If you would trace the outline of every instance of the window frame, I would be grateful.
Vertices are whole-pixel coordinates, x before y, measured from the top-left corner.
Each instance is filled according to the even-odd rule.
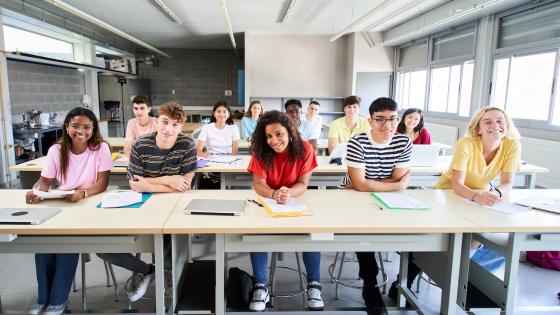
[[[7,27],[32,34],[68,44],[71,46],[71,60],[61,59],[56,58],[52,57],[47,57],[49,58],[63,62],[75,62],[75,57],[76,59],[75,52],[76,42],[70,41],[64,38],[60,38],[46,34],[41,32],[37,32],[32,29],[27,29],[15,24],[9,23],[4,23],[2,30],[5,33],[5,27]],[[32,55],[36,55],[31,52],[20,51],[23,53],[27,53]],[[5,34],[2,34],[4,40],[5,42]]]

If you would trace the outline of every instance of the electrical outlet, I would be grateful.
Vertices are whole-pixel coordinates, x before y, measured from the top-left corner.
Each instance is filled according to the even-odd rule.
[[[225,96],[232,96],[232,90],[225,90]]]

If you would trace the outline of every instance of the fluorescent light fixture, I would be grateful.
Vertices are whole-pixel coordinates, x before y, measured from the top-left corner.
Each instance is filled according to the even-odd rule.
[[[183,23],[182,19],[178,16],[175,13],[172,9],[168,7],[166,3],[162,0],[151,0],[149,1],[153,4],[159,9],[169,18],[176,23],[180,25],[184,24]]]
[[[230,38],[231,41],[234,49],[236,49],[236,42],[234,36],[232,27],[227,8],[225,1],[226,0],[219,0],[224,15],[225,21],[227,25]]]
[[[345,28],[339,33],[331,38],[330,41],[332,42],[345,35],[348,33],[353,32],[355,27],[360,24],[362,23],[383,9],[389,4],[394,1],[390,0],[386,0],[376,6],[366,14]]]
[[[111,49],[96,45],[95,47],[95,51],[104,54],[116,56],[124,56],[124,54],[115,50]]]
[[[284,13],[280,23],[285,23],[295,4],[296,0],[290,0],[290,2]]]
[[[58,0],[44,0],[47,2],[67,12],[77,16],[100,27],[124,38],[130,41],[158,54],[166,57],[171,59],[171,56],[156,48],[126,33],[101,20],[94,17],[62,1]]]

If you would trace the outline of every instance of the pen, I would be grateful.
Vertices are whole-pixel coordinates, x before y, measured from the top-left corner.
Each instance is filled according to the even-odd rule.
[[[258,206],[261,207],[263,207],[263,205],[257,201],[252,199],[247,199],[247,201],[253,203]]]
[[[381,207],[381,206],[374,202],[372,202],[372,205],[377,208],[381,211],[385,210]]]
[[[494,185],[492,182],[492,181],[487,182],[489,183],[490,189],[489,191],[495,191],[499,194],[499,198],[503,197],[502,196],[502,192],[496,187]]]

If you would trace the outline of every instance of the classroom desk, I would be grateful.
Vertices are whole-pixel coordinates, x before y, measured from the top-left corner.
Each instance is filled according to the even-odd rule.
[[[318,147],[318,155],[323,156],[329,155],[327,154],[328,144],[328,139],[318,139],[317,143]],[[250,145],[248,141],[241,139],[238,142],[238,147],[240,154],[248,154],[249,152]]]
[[[183,133],[192,134],[197,131],[201,129],[203,125],[202,123],[184,123],[182,130]]]
[[[468,279],[503,309],[506,315],[522,310],[537,314],[539,310],[543,311],[547,308],[515,307],[515,296],[519,263],[519,256],[521,251],[532,251],[560,250],[560,215],[538,210],[533,210],[513,215],[506,214],[482,207],[467,201],[453,193],[452,190],[426,190],[418,193],[433,200],[448,209],[457,213],[480,227],[482,234],[465,234],[463,241],[463,248],[458,301],[460,305],[465,306],[467,283]],[[495,250],[506,258],[505,272],[503,280],[488,272],[469,259],[469,251],[471,238],[478,240]],[[558,196],[560,189],[517,189],[510,192],[504,200],[513,202],[533,195],[542,196],[547,195]],[[560,307],[553,308],[560,314]]]
[[[182,210],[194,198],[214,198],[218,193],[221,199],[237,199],[256,198],[256,192],[248,190],[231,190],[223,191],[201,190],[184,194],[169,217],[163,229],[165,234],[172,234],[173,254],[173,284],[177,283],[183,271],[185,261],[189,261],[188,246],[175,246],[184,243],[188,233],[207,233],[216,234],[216,315],[225,314],[224,288],[227,254],[233,252],[267,251],[272,252],[317,251],[402,251],[401,266],[401,288],[408,299],[417,306],[418,302],[410,290],[406,289],[407,251],[432,252],[446,261],[445,273],[439,270],[440,274],[448,275],[444,280],[438,283],[443,289],[441,309],[442,314],[455,314],[459,266],[460,248],[463,233],[477,232],[478,228],[472,223],[455,213],[444,208],[424,197],[420,196],[422,201],[431,203],[432,211],[380,211],[373,204],[373,199],[369,194],[355,191],[328,191],[309,190],[299,199],[315,212],[311,216],[276,218],[268,216],[263,209],[248,203],[245,216],[219,216],[185,215]],[[174,294],[173,307],[178,302]],[[340,219],[343,210],[344,221]],[[400,301],[403,307],[405,301]]]
[[[123,147],[124,149],[125,138],[123,137],[107,137],[103,139],[108,142],[111,147],[113,151],[117,151],[122,149]]]
[[[47,200],[35,205],[29,205],[25,203],[25,190],[0,190],[0,207],[32,208],[49,207],[61,208],[62,212],[39,225],[0,225],[0,235],[16,234],[17,238],[10,242],[0,242],[0,253],[90,253],[109,252],[113,253],[154,252],[155,256],[156,275],[155,279],[156,293],[156,314],[161,315],[165,314],[164,295],[164,284],[163,243],[162,228],[171,211],[179,199],[180,194],[176,193],[153,195],[141,208],[133,209],[107,209],[95,208],[101,200],[103,194],[94,195],[74,204],[60,199],[56,200]],[[30,289],[33,295],[37,293]]]

